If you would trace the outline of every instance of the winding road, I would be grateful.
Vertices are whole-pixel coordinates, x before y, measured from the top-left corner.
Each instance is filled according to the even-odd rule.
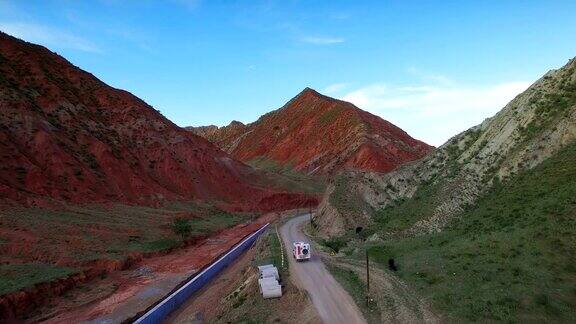
[[[344,323],[348,324],[355,323],[366,323],[364,317],[351,297],[333,277],[328,271],[317,254],[312,251],[312,257],[310,261],[302,262],[297,262],[292,256],[292,243],[296,241],[310,241],[302,232],[301,228],[309,219],[309,214],[305,214],[288,220],[280,229],[280,233],[285,247],[289,262],[291,278],[297,286],[301,289],[307,290],[316,309],[323,322],[328,323]]]

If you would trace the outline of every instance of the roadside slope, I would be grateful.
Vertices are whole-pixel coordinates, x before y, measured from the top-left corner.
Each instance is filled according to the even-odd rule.
[[[193,245],[170,254],[143,260],[137,263],[133,268],[111,274],[109,278],[91,284],[89,289],[83,288],[84,292],[76,291],[76,298],[79,306],[72,309],[65,307],[72,302],[69,298],[63,297],[51,307],[44,307],[32,320],[44,321],[48,323],[72,323],[91,321],[117,323],[123,322],[151,306],[164,297],[185,280],[196,274],[199,270],[213,262],[221,255],[240,242],[248,235],[261,228],[263,224],[259,222],[248,224],[242,224],[224,230]],[[105,296],[101,296],[94,300],[79,300],[92,296],[86,292],[99,290],[101,285],[115,285],[117,289]]]
[[[273,227],[269,227],[268,231],[261,236],[253,247],[243,255],[212,282],[193,297],[165,322],[170,323],[190,323],[190,321],[198,320],[208,323],[270,323],[274,322],[289,323],[301,323],[312,324],[321,323],[320,319],[306,292],[295,286],[289,273],[280,268],[281,249],[276,232]],[[283,289],[283,294],[282,298],[264,299],[259,291],[257,266],[271,263],[279,267]]]

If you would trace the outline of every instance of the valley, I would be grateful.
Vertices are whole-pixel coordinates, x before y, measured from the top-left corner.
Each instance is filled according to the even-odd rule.
[[[268,212],[316,206],[324,184],[309,177],[256,169],[234,159],[207,141],[175,125],[146,103],[125,91],[112,88],[46,48],[0,33],[0,156],[2,160],[0,177],[0,319],[19,318],[68,293],[75,294],[80,286],[134,267],[137,263],[196,248],[208,239],[238,224],[251,224],[260,216]],[[120,289],[118,285],[109,285],[105,295]],[[216,244],[221,254],[230,245]],[[211,255],[202,262],[210,263],[217,255]]]
[[[458,115],[466,112],[437,104],[438,97],[483,99],[446,78],[407,69],[422,80],[437,82],[432,86],[393,86],[377,83],[353,90],[353,82],[333,84],[320,91],[300,86],[280,108],[269,107],[253,122],[232,121],[226,126],[179,126],[145,101],[127,91],[110,86],[52,49],[0,32],[0,323],[133,322],[162,305],[171,305],[170,312],[161,315],[164,323],[207,322],[369,323],[572,322],[576,315],[576,58],[546,73],[484,121],[464,131],[446,121],[446,127],[459,132],[437,147],[423,142],[373,111],[410,116],[410,95],[425,93],[416,103],[426,107],[412,116],[415,124],[433,108]],[[285,294],[277,299],[263,299],[257,266],[270,263],[280,269],[276,283]],[[313,253],[310,261],[298,262],[290,255],[292,242],[310,242]],[[195,280],[201,283],[186,300],[165,301]],[[305,38],[316,46],[343,45],[344,39]],[[182,88],[223,100],[222,89]],[[240,98],[265,102],[266,94],[250,89]],[[244,120],[243,103],[228,109],[229,117]],[[249,73],[262,73],[254,64],[241,77],[251,81]],[[209,279],[196,279],[212,268]],[[158,76],[159,85],[172,70]],[[196,115],[204,106],[188,108]],[[270,85],[284,88],[284,79]],[[223,260],[227,262],[223,268],[212,267]]]

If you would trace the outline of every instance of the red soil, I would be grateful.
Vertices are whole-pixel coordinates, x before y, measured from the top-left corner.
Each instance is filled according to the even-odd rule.
[[[272,190],[255,185],[253,179],[260,177],[258,172],[231,157],[206,140],[175,125],[146,103],[126,91],[112,88],[44,47],[27,43],[0,32],[0,199],[35,206],[45,205],[54,200],[76,203],[117,201],[126,203],[154,205],[166,200],[183,200],[198,199],[229,204],[235,209],[258,208],[258,202],[264,198],[266,209],[277,209],[269,201],[275,197],[280,197],[279,205],[285,204],[285,197],[278,196],[278,190]]]
[[[67,323],[97,320],[102,321],[121,322],[130,318],[149,307],[172,290],[182,281],[213,261],[230,248],[239,242],[247,235],[251,233],[267,222],[276,220],[287,213],[271,213],[261,217],[255,222],[247,225],[243,224],[224,230],[217,234],[196,244],[169,254],[146,259],[133,260],[130,265],[130,270],[110,272],[106,279],[89,284],[95,292],[99,286],[112,285],[117,288],[108,295],[95,298],[88,292],[79,292],[72,301],[63,297],[55,297],[58,292],[71,288],[72,283],[76,284],[85,280],[81,274],[76,278],[71,278],[48,284],[53,288],[45,291],[38,288],[27,293],[21,292],[0,298],[0,306],[4,305],[12,310],[12,315],[18,314],[22,315],[33,306],[52,298],[53,307],[46,313],[37,314],[31,320],[45,320],[49,323]],[[138,269],[147,268],[148,275],[135,275]],[[121,269],[127,269],[129,265],[122,265]],[[69,304],[77,305],[72,308]]]
[[[211,126],[191,129],[196,133],[208,139],[241,161],[248,162],[256,158],[264,158],[272,160],[281,165],[290,166],[298,170],[314,174],[330,174],[344,168],[348,168],[384,172],[388,172],[402,164],[422,157],[434,148],[413,138],[404,131],[379,117],[361,110],[350,103],[325,96],[311,89],[307,88],[283,107],[265,115],[253,123],[246,125],[237,122],[222,128]]]
[[[132,272],[128,270],[120,274],[119,270],[136,269],[145,266],[154,272],[155,276],[154,280],[161,281],[172,274],[178,273],[178,283],[191,274],[192,269],[201,269],[248,234],[259,228],[263,223],[259,221],[248,225],[242,224],[219,232],[208,238],[204,237],[188,243],[187,247],[169,254],[165,252],[145,253],[134,253],[124,260],[97,260],[83,265],[86,270],[68,277],[50,282],[41,283],[27,289],[0,296],[0,320],[14,320],[45,304],[57,298],[56,308],[61,303],[67,314],[58,317],[65,316],[68,320],[72,317],[80,316],[84,320],[105,314],[122,305],[137,292],[150,286],[153,282],[147,277],[131,278]],[[83,283],[89,282],[104,275],[109,275],[111,280],[119,287],[113,294],[98,302],[96,307],[81,308],[72,313],[67,309],[65,300],[59,296]],[[151,304],[163,296],[163,294],[156,294],[145,300]],[[116,316],[129,317],[130,313],[125,309]],[[168,282],[168,289],[164,293],[170,292],[172,282]],[[135,311],[146,309],[144,307],[133,310]]]
[[[131,258],[124,261],[100,260],[87,270],[81,272],[68,277],[49,282],[40,283],[30,288],[0,296],[0,321],[16,321],[17,317],[28,313],[31,309],[41,306],[51,299],[64,293],[84,282],[91,280],[101,275],[126,268],[136,261]],[[139,255],[138,259],[142,258]]]

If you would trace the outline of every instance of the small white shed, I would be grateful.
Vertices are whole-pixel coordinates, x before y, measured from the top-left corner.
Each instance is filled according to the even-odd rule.
[[[282,296],[282,291],[281,286],[279,283],[279,273],[276,267],[270,264],[268,265],[258,266],[259,271],[260,275],[258,280],[260,291],[264,298],[277,298]]]
[[[260,278],[273,278],[277,280],[280,280],[278,271],[276,267],[270,267],[272,268],[267,268],[263,269],[260,273]]]

